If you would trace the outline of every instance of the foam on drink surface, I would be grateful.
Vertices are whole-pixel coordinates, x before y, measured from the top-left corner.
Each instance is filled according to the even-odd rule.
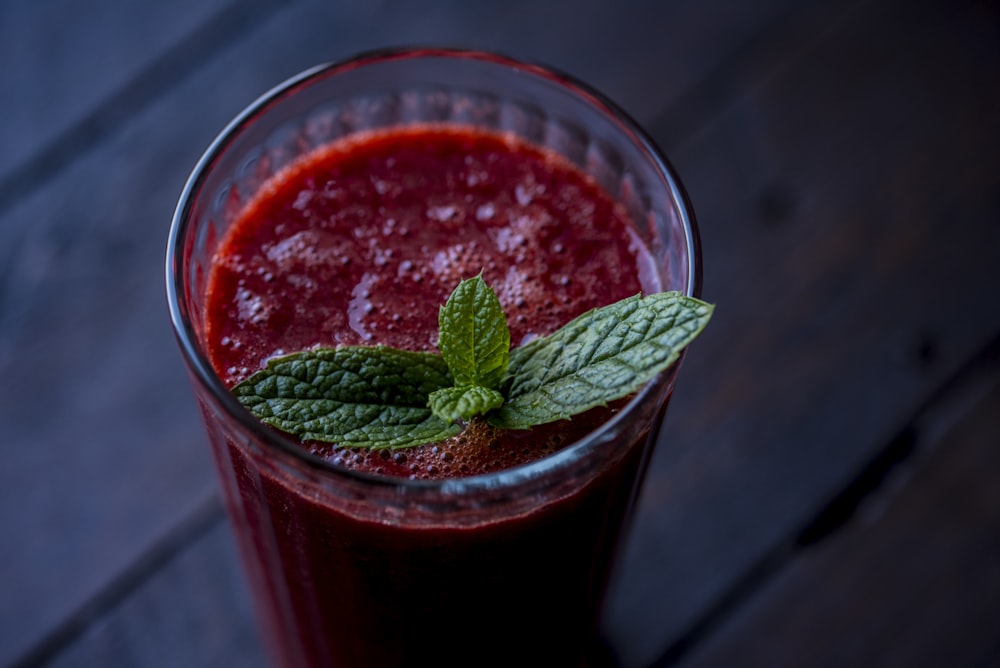
[[[564,159],[508,136],[449,126],[417,126],[363,135],[316,150],[278,173],[247,203],[221,243],[212,267],[206,311],[206,336],[213,366],[227,384],[234,385],[262,367],[271,356],[318,346],[382,344],[410,350],[435,350],[438,310],[459,281],[480,274],[496,292],[506,313],[514,347],[557,329],[577,315],[637,293],[659,289],[648,269],[652,264],[648,251],[640,244],[623,207]],[[537,460],[578,439],[608,418],[610,408],[528,431],[499,432],[478,420],[460,436],[443,443],[396,451],[347,450],[326,444],[303,444],[340,465],[388,475],[435,478],[482,474]]]

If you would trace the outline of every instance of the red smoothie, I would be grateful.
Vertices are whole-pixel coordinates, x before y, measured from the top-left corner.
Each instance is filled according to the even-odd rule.
[[[248,203],[219,245],[208,284],[205,337],[211,363],[230,387],[259,369],[269,357],[317,346],[382,344],[413,350],[435,350],[438,310],[461,279],[479,275],[496,291],[508,318],[513,346],[551,332],[582,312],[638,293],[661,290],[659,275],[623,208],[584,175],[556,155],[503,135],[443,126],[419,126],[356,136],[313,152],[273,177]],[[227,491],[241,540],[261,556],[248,566],[282,661],[291,666],[500,665],[578,665],[592,633],[621,523],[634,496],[649,440],[658,425],[662,402],[640,417],[621,442],[592,464],[587,483],[538,503],[527,497],[499,514],[485,506],[461,510],[445,522],[432,509],[372,510],[371,499],[349,493],[333,500],[321,480],[303,483],[258,450],[227,441],[235,483]],[[530,430],[502,432],[477,421],[461,435],[441,443],[393,451],[348,450],[330,444],[302,443],[302,447],[340,467],[376,475],[412,479],[464,478],[522,466],[558,452],[612,418],[619,405]]]

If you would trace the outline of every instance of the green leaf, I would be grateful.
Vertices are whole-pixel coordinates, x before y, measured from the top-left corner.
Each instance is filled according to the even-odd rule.
[[[568,417],[629,395],[675,362],[685,347],[704,329],[715,307],[675,292],[632,297],[582,315],[556,332],[510,352],[507,322],[496,296],[480,277],[461,282],[440,312],[440,354],[404,351],[383,346],[315,349],[272,359],[266,368],[233,388],[239,401],[265,423],[304,440],[330,441],[346,447],[399,448],[440,441],[460,433],[460,424],[480,414],[497,427],[523,429]]]
[[[500,389],[506,397],[504,405],[487,417],[490,422],[498,427],[523,429],[572,416],[631,394],[677,360],[681,352],[706,326],[714,307],[699,300],[672,291],[642,297],[638,295],[585,313],[551,335],[537,339],[511,353],[509,368]]]
[[[332,442],[348,447],[392,448],[405,447],[442,440],[459,432],[460,428],[435,416],[427,404],[431,393],[453,384],[446,362],[439,356],[431,353],[403,351],[382,346],[310,350],[272,359],[264,369],[238,385],[233,390],[239,401],[265,423],[302,439]]]
[[[445,388],[431,393],[429,403],[433,413],[445,421],[451,423],[459,420],[468,421],[475,415],[482,414],[499,407],[503,404],[504,398],[498,391],[480,386],[470,386]]]
[[[510,334],[505,315],[494,291],[479,276],[461,281],[439,312],[439,348],[458,387],[476,385],[488,388],[496,388],[503,377],[509,362]]]

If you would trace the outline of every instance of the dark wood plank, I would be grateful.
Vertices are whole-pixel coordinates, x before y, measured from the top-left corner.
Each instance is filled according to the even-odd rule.
[[[997,624],[1000,619],[1000,485],[995,484],[1000,467],[1000,366],[995,359],[989,369],[919,421],[918,452],[895,475],[891,485],[861,508],[861,519],[835,537],[802,554],[683,665],[706,668],[713,666],[988,666],[1000,655]]]
[[[721,598],[858,473],[937,387],[1000,330],[995,294],[1000,284],[1000,131],[994,119],[1000,116],[1000,44],[996,6],[985,3],[887,1],[858,4],[844,14],[808,15],[773,39],[798,46],[781,54],[763,46],[719,76],[737,86],[723,97],[710,86],[692,104],[702,115],[673,111],[653,126],[656,136],[675,137],[668,149],[687,183],[702,227],[705,255],[705,296],[718,304],[715,320],[688,357],[641,503],[634,534],[608,620],[609,633],[629,666],[676,652]],[[673,134],[677,120],[693,124],[683,137]]]
[[[0,389],[0,421],[4,426],[5,463],[0,469],[0,510],[5,533],[0,562],[0,664],[25,654],[115,578],[216,490],[211,464],[166,319],[162,282],[163,247],[170,214],[188,170],[214,133],[251,96],[245,88],[233,87],[226,103],[209,104],[218,114],[206,120],[164,107],[139,108],[104,142],[67,162],[43,188],[26,191],[0,213],[0,367],[5,380]],[[199,91],[175,91],[174,107],[185,110],[184,92],[208,99],[223,88],[205,86]],[[96,24],[83,21],[68,27],[100,36]],[[177,85],[165,79],[162,89]]]
[[[103,666],[175,666],[212,668],[217,666],[264,667],[269,665],[252,615],[242,574],[236,566],[238,561],[232,536],[219,508],[214,521],[196,537],[199,549],[179,551],[99,620],[92,620],[70,645],[56,647],[58,653],[44,657],[46,665],[61,668]]]
[[[162,255],[169,216],[186,175],[210,139],[237,111],[268,87],[306,66],[364,49],[410,41],[474,44],[549,62],[579,74],[651,117],[788,2],[773,1],[730,8],[727,3],[637,4],[619,8],[594,1],[559,9],[521,0],[496,6],[459,2],[300,4],[272,14],[264,26],[204,53],[204,61],[184,77],[154,69],[164,93],[127,113],[117,110],[119,126],[61,161],[44,180],[14,194],[0,210],[0,421],[4,426],[5,462],[0,471],[0,518],[6,530],[0,554],[0,664],[24,657],[109,587],[215,493],[214,474],[163,308]],[[157,624],[157,615],[142,616],[142,609],[131,609],[130,623]],[[219,594],[220,610],[242,604]],[[81,20],[68,28],[89,31],[94,25]],[[564,30],[550,30],[553,18],[564,19]],[[71,89],[43,94],[58,100]],[[223,552],[222,563],[236,567]]]
[[[143,70],[226,7],[228,0],[181,0],[175,3],[137,3],[118,0],[94,0],[85,5],[71,0],[45,0],[37,2],[7,2],[0,4],[0,59],[5,65],[0,71],[0,89],[5,91],[0,129],[0,178],[29,158],[43,146],[57,138],[119,90],[129,85]]]

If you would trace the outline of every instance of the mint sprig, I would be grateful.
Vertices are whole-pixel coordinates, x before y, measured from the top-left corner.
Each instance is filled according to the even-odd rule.
[[[305,440],[332,442],[345,447],[401,448],[439,441],[461,432],[462,424],[480,415],[493,425],[504,428],[525,429],[572,416],[631,394],[671,365],[706,326],[714,307],[697,299],[670,292],[632,297],[581,315],[556,332],[511,351],[509,329],[500,302],[480,276],[460,282],[439,313],[439,354],[405,351],[384,346],[317,348],[271,359],[265,368],[236,386],[233,391],[241,403],[266,424]]]

